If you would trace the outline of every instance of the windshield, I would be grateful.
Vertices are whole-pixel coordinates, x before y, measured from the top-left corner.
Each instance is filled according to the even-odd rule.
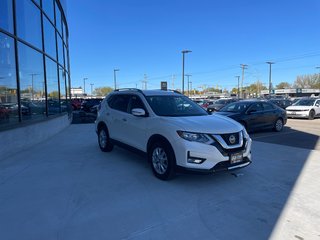
[[[315,101],[315,99],[300,99],[300,100],[293,104],[293,105],[298,106],[313,106],[313,105]]]
[[[215,104],[226,104],[227,102],[228,101],[224,99],[220,99],[220,100],[215,101]]]
[[[208,113],[202,108],[197,104],[188,98],[184,96],[179,96],[174,95],[170,96],[147,96],[146,98],[153,111],[159,116],[168,116],[172,117],[185,116],[199,116],[208,115]]]
[[[251,103],[249,102],[234,102],[236,103],[231,103],[225,106],[218,111],[221,112],[237,112],[239,113],[245,111],[249,107]]]

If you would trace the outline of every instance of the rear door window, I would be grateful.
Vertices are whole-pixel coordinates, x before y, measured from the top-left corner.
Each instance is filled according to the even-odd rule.
[[[274,108],[271,104],[267,103],[262,103],[264,111],[270,111],[274,110]]]
[[[110,101],[108,101],[108,106],[109,104],[110,108],[124,112],[128,112],[128,108],[130,97],[129,95],[121,94],[117,95],[115,95],[110,98]]]

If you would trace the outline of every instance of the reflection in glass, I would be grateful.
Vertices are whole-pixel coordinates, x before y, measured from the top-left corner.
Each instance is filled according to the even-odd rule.
[[[13,39],[8,36],[4,34],[0,33],[0,126],[16,123],[19,121],[18,115],[17,92],[16,78],[15,67],[15,58],[14,43]]]
[[[44,37],[45,43],[44,41],[45,52],[49,55],[55,59],[56,59],[56,47],[55,34],[55,30],[53,26],[45,16],[44,17]]]
[[[60,32],[60,33],[62,37],[62,32],[61,13],[57,3],[55,3],[55,5],[56,9],[55,7],[56,15],[56,27],[59,32]]]
[[[51,58],[46,57],[46,72],[47,82],[48,102],[48,115],[53,115],[59,113],[60,113],[59,94],[58,78],[57,73],[57,63],[56,63],[50,59]]]
[[[69,114],[71,110],[72,111],[70,100],[71,93],[70,86],[70,77],[68,73],[66,71],[66,90],[67,106]]]
[[[65,84],[66,78],[66,73],[63,68],[59,67],[59,72],[60,88],[60,92],[61,110],[63,112],[67,112],[67,104],[66,87],[66,82]]]
[[[11,33],[13,33],[13,24],[12,5],[12,0],[0,0],[0,28],[1,28]]]
[[[64,21],[62,21],[63,26],[62,24],[63,28],[63,35],[64,43],[67,44],[67,38],[66,31],[67,33],[66,29],[66,26]]]
[[[40,11],[31,0],[17,0],[16,3],[17,29],[17,33],[18,37],[19,37],[31,44],[40,49],[42,49],[42,46],[41,21]]]
[[[67,49],[64,45],[64,49],[65,61],[65,67],[68,71],[69,69],[68,62],[67,53]]]
[[[19,62],[19,66],[20,88],[20,93],[22,116],[22,121],[43,118],[45,117],[45,87],[43,67],[43,59],[41,54],[27,46],[21,43],[18,43]]]
[[[42,7],[44,11],[53,23],[54,23],[54,4],[53,0],[42,0]]]
[[[58,62],[62,65],[64,66],[64,60],[63,47],[63,43],[61,37],[60,38],[59,34],[57,34],[58,48]]]

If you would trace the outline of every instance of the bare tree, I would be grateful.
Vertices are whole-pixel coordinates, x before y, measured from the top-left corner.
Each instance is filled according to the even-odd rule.
[[[293,85],[296,88],[310,88],[319,89],[320,87],[320,78],[319,74],[312,74],[307,75],[302,75],[298,76]]]

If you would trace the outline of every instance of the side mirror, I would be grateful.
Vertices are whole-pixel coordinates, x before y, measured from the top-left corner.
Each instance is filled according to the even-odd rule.
[[[131,113],[135,116],[140,117],[142,117],[146,116],[146,113],[144,109],[140,108],[136,108],[132,109]]]

